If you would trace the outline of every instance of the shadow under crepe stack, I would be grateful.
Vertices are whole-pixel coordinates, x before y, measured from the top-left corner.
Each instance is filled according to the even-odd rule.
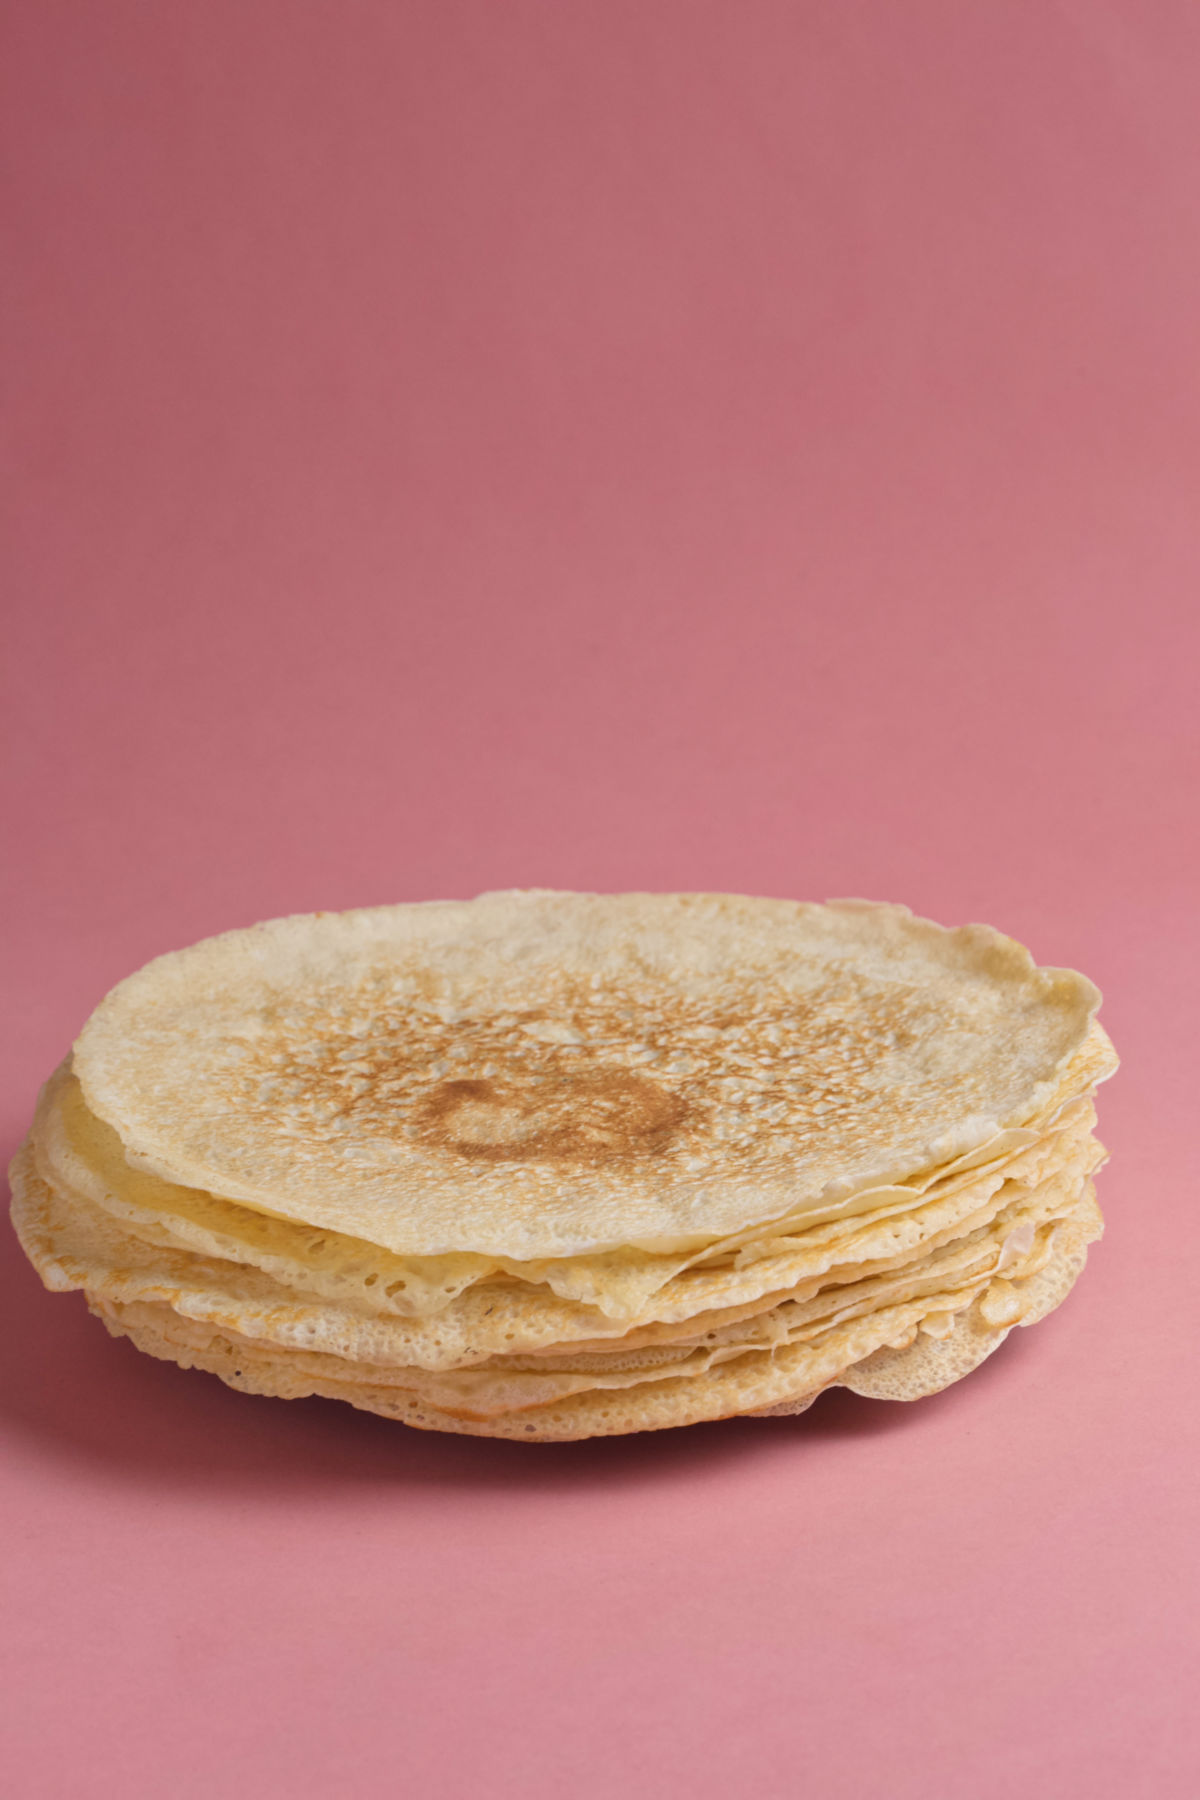
[[[1026,950],[986,926],[946,930],[899,907],[852,901],[818,905],[717,895],[589,895],[537,890],[273,921],[157,959],[107,996],[46,1088],[12,1172],[16,1231],[47,1287],[81,1290],[112,1334],[257,1395],[327,1395],[421,1428],[544,1441],[647,1430],[747,1414],[797,1413],[831,1385],[905,1401],[943,1389],[1065,1298],[1102,1226],[1091,1181],[1105,1154],[1093,1136],[1095,1087],[1117,1067],[1091,983],[1074,972],[1036,967]]]

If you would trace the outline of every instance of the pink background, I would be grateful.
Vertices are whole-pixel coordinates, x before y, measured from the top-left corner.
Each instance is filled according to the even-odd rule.
[[[908,1409],[829,1395],[809,1416],[546,1449],[424,1436],[323,1402],[259,1402],[135,1355],[3,1250],[5,1657],[0,1676],[20,1796],[609,1796],[1180,1797],[1200,1792],[1192,1687],[1196,1613],[1195,1058],[1200,524],[1200,10],[1188,0],[1063,0],[1059,5],[668,0],[207,0],[201,5],[41,0],[9,9],[0,110],[13,143],[8,297],[7,820],[2,1126],[15,1148],[41,1080],[109,984],[157,952],[265,915],[528,885],[894,897],[949,923],[983,917],[1098,980],[1125,1069],[1102,1098],[1108,1236],[1068,1306],[951,1392]]]

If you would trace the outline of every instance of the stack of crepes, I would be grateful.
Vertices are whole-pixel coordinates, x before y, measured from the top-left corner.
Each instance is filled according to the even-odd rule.
[[[1094,1016],[1099,995],[1080,974],[1037,967],[1025,949],[986,926],[947,930],[895,906],[856,902],[815,905],[717,895],[585,895],[538,890],[274,921],[159,958],[104,999],[45,1092],[13,1171],[17,1233],[49,1288],[81,1290],[112,1333],[256,1395],[333,1397],[421,1428],[539,1441],[631,1432],[741,1415],[797,1413],[832,1384],[874,1397],[912,1399],[944,1388],[1064,1298],[1102,1227],[1091,1180],[1105,1154],[1094,1138],[1093,1092],[1117,1061]]]

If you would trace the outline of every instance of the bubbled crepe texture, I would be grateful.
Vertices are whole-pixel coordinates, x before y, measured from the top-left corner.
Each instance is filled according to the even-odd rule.
[[[264,1395],[325,1394],[421,1427],[529,1439],[561,1439],[803,1409],[827,1385],[900,1400],[938,1391],[1065,1297],[1101,1227],[1091,1179],[1102,1159],[1090,1096],[1115,1065],[1089,982],[1069,972],[1037,969],[1023,949],[983,927],[947,932],[898,908],[852,903],[820,907],[719,896],[587,896],[538,892],[273,922],[160,959],[113,991],[47,1087],[13,1172],[15,1225],[47,1286],[81,1289],[110,1330],[150,1352]]]

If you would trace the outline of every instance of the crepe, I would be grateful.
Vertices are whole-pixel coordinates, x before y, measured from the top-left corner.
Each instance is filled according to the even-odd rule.
[[[109,1328],[149,1350],[267,1394],[326,1393],[419,1425],[544,1440],[651,1428],[736,1413],[793,1411],[834,1382],[905,1399],[957,1378],[1035,1311],[1051,1267],[1061,1299],[1100,1227],[1091,1181],[1102,1160],[1091,1097],[1117,1061],[1094,1015],[1100,997],[1082,975],[1038,968],[1024,949],[985,926],[949,931],[895,907],[843,901],[825,907],[723,896],[532,893],[279,920],[159,959],[112,991],[42,1093],[31,1134],[12,1168],[17,1232],[48,1286],[83,1289]]]

